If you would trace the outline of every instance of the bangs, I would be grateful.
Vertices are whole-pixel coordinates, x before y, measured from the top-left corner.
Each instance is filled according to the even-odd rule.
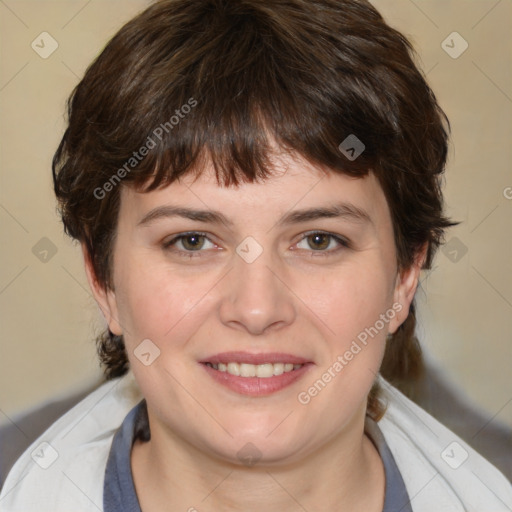
[[[227,185],[267,178],[271,173],[273,148],[298,154],[313,164],[353,175],[363,175],[377,164],[375,154],[383,155],[400,135],[400,105],[395,96],[407,88],[406,80],[385,60],[382,55],[392,44],[400,46],[389,34],[390,29],[383,24],[381,36],[375,29],[370,42],[366,39],[365,22],[348,9],[336,19],[325,16],[307,17],[307,11],[279,13],[264,4],[237,2],[198,1],[194,13],[189,12],[180,26],[182,1],[168,2],[173,24],[156,20],[157,12],[146,14],[145,26],[129,24],[114,38],[104,51],[101,75],[96,75],[98,95],[90,106],[89,118],[95,121],[87,135],[94,136],[102,164],[101,170],[104,181],[124,167],[123,181],[148,191],[168,184],[190,172],[199,173],[211,162],[218,182]],[[337,147],[349,136],[356,136],[364,145],[364,151],[355,161],[347,158]],[[325,33],[337,34],[338,41],[327,40]],[[386,82],[395,86],[387,92],[381,85]],[[146,154],[143,158],[133,157],[140,149]]]
[[[237,94],[236,99],[227,106],[220,105],[213,99],[192,97],[191,103],[197,102],[193,110],[176,125],[167,133],[164,122],[151,132],[148,142],[155,141],[157,145],[132,173],[133,185],[140,191],[147,192],[170,184],[177,179],[189,174],[199,177],[203,172],[212,170],[220,186],[235,186],[242,182],[261,181],[271,176],[280,154],[284,152],[294,158],[301,157],[320,168],[339,171],[358,176],[364,175],[371,164],[367,155],[356,163],[345,159],[338,148],[339,140],[332,140],[332,126],[323,126],[323,118],[316,116],[313,108],[308,112],[300,113],[298,107],[286,97],[280,98],[274,93],[274,99],[286,102],[285,107],[276,105],[271,108],[253,96]],[[304,126],[316,126],[311,130],[305,130]],[[230,88],[234,84],[225,84]]]

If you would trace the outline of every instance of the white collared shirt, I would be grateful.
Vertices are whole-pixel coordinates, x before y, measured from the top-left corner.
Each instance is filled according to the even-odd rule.
[[[124,376],[103,384],[49,427],[19,458],[8,475],[0,494],[0,512],[97,512],[103,510],[103,487],[106,464],[114,435],[131,409],[143,398],[135,382],[133,375],[131,371]],[[462,440],[379,376],[388,410],[378,424],[393,455],[406,486],[414,512],[512,512],[512,486],[500,472]]]

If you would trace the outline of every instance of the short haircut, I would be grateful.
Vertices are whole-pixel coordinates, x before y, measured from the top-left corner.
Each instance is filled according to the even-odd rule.
[[[428,250],[423,268],[429,268],[446,228],[455,224],[443,215],[441,180],[446,161],[449,123],[416,63],[413,49],[405,37],[386,23],[376,9],[365,0],[162,0],[156,2],[122,27],[88,69],[68,100],[68,126],[53,160],[54,187],[66,233],[86,245],[99,284],[112,289],[112,249],[116,234],[121,186],[132,186],[140,192],[161,188],[189,173],[199,176],[207,163],[212,163],[219,184],[228,185],[259,180],[271,176],[272,143],[332,172],[359,177],[374,173],[384,192],[391,214],[399,269],[408,269],[425,243]],[[408,317],[388,342],[381,373],[397,385],[418,377],[422,370],[421,353],[415,334],[414,301]],[[108,330],[98,338],[99,354],[108,378],[124,374],[129,366],[123,339]],[[339,150],[340,143],[355,135],[365,148],[359,156]],[[375,386],[369,396],[368,412],[378,419],[383,413]]]

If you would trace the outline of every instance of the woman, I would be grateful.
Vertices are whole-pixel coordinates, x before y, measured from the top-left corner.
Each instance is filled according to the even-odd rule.
[[[388,26],[370,4],[360,1],[307,0],[279,1],[174,0],[157,2],[123,27],[95,60],[69,100],[69,124],[53,161],[55,188],[66,232],[81,243],[89,284],[109,326],[97,345],[109,381],[58,421],[22,456],[8,477],[0,501],[7,510],[143,510],[345,510],[350,511],[511,510],[512,492],[504,477],[485,460],[387,382],[410,383],[421,371],[421,358],[414,332],[414,297],[421,269],[428,269],[451,221],[444,216],[440,181],[447,155],[447,120],[412,59],[412,48],[403,36]]]

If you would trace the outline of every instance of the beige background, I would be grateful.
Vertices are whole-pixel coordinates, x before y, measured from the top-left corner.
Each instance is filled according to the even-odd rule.
[[[14,419],[20,413],[50,399],[66,396],[98,381],[101,377],[95,357],[94,335],[102,326],[102,319],[88,289],[78,248],[65,237],[55,211],[50,162],[64,129],[65,100],[89,64],[113,33],[148,2],[144,1],[95,0],[35,1],[0,0],[0,142],[1,146],[0,203],[1,242],[0,281],[0,423]],[[433,273],[424,276],[417,298],[421,315],[418,333],[428,356],[443,367],[453,382],[492,417],[512,425],[512,142],[512,2],[508,0],[379,0],[374,2],[388,22],[409,36],[418,51],[428,79],[452,123],[453,137],[445,187],[448,214],[463,223],[449,232],[447,249],[437,255]],[[456,59],[444,51],[441,43],[456,30],[470,46]],[[56,51],[44,60],[30,46],[46,31],[59,43]],[[447,38],[453,52],[461,49],[462,39]],[[45,262],[40,260],[42,250],[50,248]]]

